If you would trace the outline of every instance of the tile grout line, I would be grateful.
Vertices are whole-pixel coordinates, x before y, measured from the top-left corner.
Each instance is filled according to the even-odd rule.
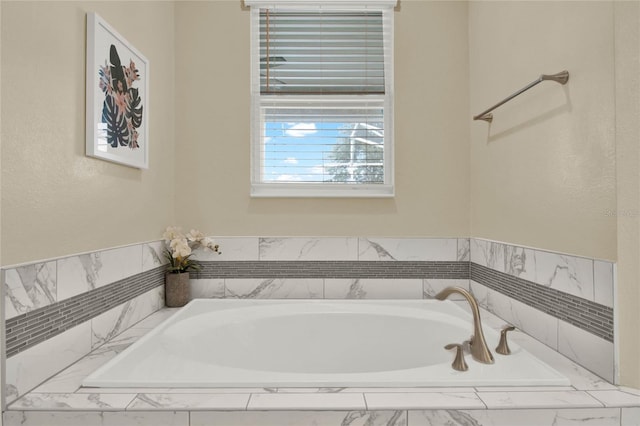
[[[124,409],[125,412],[129,411],[129,409],[135,400],[138,399],[139,393],[135,393],[132,398],[129,402]]]

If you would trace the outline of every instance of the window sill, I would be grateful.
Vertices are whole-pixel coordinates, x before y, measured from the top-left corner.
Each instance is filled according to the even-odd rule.
[[[356,185],[344,184],[329,185],[325,184],[281,184],[276,183],[272,184],[251,184],[251,198],[390,198],[394,197],[394,189],[393,185],[364,185],[360,184]]]

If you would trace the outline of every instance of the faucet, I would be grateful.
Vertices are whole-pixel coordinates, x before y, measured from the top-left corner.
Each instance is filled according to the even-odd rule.
[[[444,300],[452,294],[455,293],[461,294],[469,302],[473,316],[473,323],[474,330],[470,340],[471,356],[479,362],[487,364],[494,364],[494,358],[488,348],[483,334],[479,309],[477,302],[471,293],[464,289],[459,287],[448,287],[443,290],[434,297],[439,300]]]

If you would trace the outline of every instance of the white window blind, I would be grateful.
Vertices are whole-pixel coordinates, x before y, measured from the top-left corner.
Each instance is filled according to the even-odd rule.
[[[330,10],[252,9],[252,16],[253,109],[252,154],[252,196],[393,196],[392,144],[392,107],[391,12],[379,10]]]
[[[306,12],[272,11],[267,9],[260,12],[260,46],[261,76],[261,94],[384,94],[384,56],[382,11],[338,12]]]

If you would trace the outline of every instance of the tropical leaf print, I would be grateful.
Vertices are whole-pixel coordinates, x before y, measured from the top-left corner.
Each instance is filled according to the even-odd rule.
[[[105,66],[100,66],[98,71],[99,77],[99,87],[105,95],[103,105],[101,121],[106,124],[107,132],[107,142],[112,148],[125,147],[136,149],[140,147],[140,142],[138,128],[143,124],[143,107],[139,89],[132,87],[134,82],[140,80],[139,70],[131,59],[128,67],[122,66],[116,47],[111,44],[109,55],[110,65],[105,62]]]
[[[142,123],[143,113],[142,100],[139,94],[138,89],[132,88],[128,92],[128,101],[126,111],[127,119],[131,120],[131,123],[134,128],[138,128]]]
[[[110,96],[107,96],[103,104],[102,117],[102,122],[107,124],[107,142],[112,148],[116,148],[119,146],[129,146],[129,131],[124,114],[120,114],[116,103],[114,97]]]

